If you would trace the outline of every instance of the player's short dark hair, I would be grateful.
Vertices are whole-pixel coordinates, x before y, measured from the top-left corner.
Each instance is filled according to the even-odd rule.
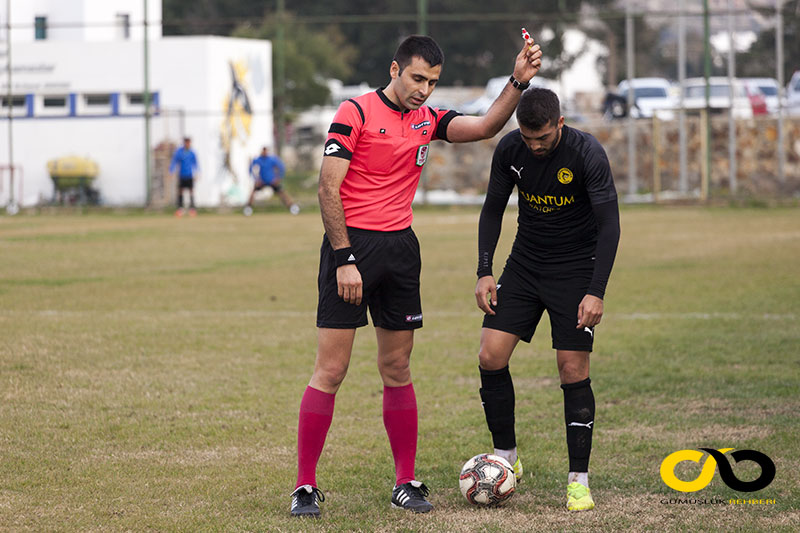
[[[393,60],[397,62],[400,68],[400,72],[411,63],[414,56],[419,56],[424,60],[432,67],[443,64],[444,60],[444,56],[443,52],[435,40],[428,36],[416,35],[411,35],[401,42],[395,53]]]
[[[552,91],[548,89],[537,87],[531,87],[523,92],[516,111],[517,120],[520,125],[532,130],[539,130],[548,125],[557,123],[561,115],[560,108],[560,103],[557,95]]]

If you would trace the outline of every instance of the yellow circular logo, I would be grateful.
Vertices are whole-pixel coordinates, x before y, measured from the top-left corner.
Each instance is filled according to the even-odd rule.
[[[558,172],[557,177],[559,182],[563,184],[568,184],[572,181],[573,177],[573,173],[567,168],[561,168]]]
[[[700,474],[693,481],[685,481],[680,479],[676,476],[674,471],[676,466],[681,462],[688,461],[700,464],[705,454],[698,450],[680,450],[669,455],[662,462],[660,468],[660,475],[665,484],[676,491],[685,492],[693,492],[698,491],[706,487],[711,481],[715,471],[717,463],[713,456],[708,456],[702,466]],[[724,453],[733,450],[733,448],[722,448],[717,451]]]

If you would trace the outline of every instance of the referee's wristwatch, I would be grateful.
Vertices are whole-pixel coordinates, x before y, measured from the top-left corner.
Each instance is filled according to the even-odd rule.
[[[530,87],[530,83],[528,82],[521,82],[516,79],[512,74],[509,79],[509,81],[512,85],[515,88],[521,91],[523,91]]]

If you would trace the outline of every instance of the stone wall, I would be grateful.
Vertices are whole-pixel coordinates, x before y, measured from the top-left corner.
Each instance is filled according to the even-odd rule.
[[[737,121],[737,179],[740,193],[762,196],[800,196],[800,117],[784,118],[784,136],[786,151],[785,183],[778,181],[777,122],[775,118],[764,117]],[[473,143],[463,144],[433,143],[423,176],[423,186],[427,189],[451,189],[465,193],[485,193],[494,146],[502,136],[513,129],[510,124],[494,139]],[[620,194],[628,193],[627,125],[626,121],[598,122],[575,124],[575,126],[594,135],[606,149]],[[679,145],[678,120],[659,123],[659,143],[660,191],[677,191],[679,176]],[[728,194],[729,172],[728,139],[728,118],[723,116],[712,118],[712,155],[711,196]],[[635,123],[637,154],[637,193],[645,193],[654,191],[654,130],[652,121],[640,120]],[[700,190],[702,159],[700,118],[687,116],[688,178],[688,190]]]

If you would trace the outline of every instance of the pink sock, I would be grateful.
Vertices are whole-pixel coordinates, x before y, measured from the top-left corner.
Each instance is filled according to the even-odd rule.
[[[298,429],[298,471],[296,488],[308,484],[316,487],[316,469],[333,416],[335,394],[329,394],[308,386],[305,391],[300,405]]]
[[[393,455],[396,469],[396,486],[414,480],[414,474],[418,429],[418,420],[416,399],[413,384],[400,387],[384,387],[383,400],[383,418]]]

